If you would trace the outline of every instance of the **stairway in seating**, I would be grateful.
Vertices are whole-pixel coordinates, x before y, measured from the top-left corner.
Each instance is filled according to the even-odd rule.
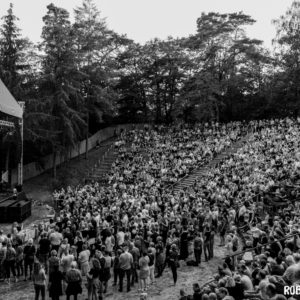
[[[238,141],[232,144],[222,152],[218,154],[215,158],[205,165],[194,170],[188,175],[184,177],[180,180],[174,184],[172,188],[174,192],[178,192],[183,189],[192,186],[197,179],[198,178],[204,175],[217,165],[223,160],[233,154],[240,148],[241,148],[248,139],[250,134],[247,134],[239,139]]]
[[[104,153],[99,159],[96,165],[90,171],[87,177],[87,181],[98,181],[96,182],[104,181],[105,179],[106,174],[110,171],[112,165],[115,161],[117,159],[118,153],[117,149],[115,149],[115,143],[114,145],[115,140],[114,139],[109,141],[101,147],[105,147]]]

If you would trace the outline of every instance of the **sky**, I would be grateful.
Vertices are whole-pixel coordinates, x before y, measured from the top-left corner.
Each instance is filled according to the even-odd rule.
[[[109,28],[121,34],[125,34],[136,42],[143,43],[156,37],[163,39],[169,36],[178,37],[182,37],[187,36],[196,32],[196,19],[200,17],[202,12],[212,12],[229,13],[242,11],[251,16],[258,21],[252,26],[247,28],[247,32],[250,37],[259,39],[264,41],[265,46],[270,48],[272,39],[275,37],[275,27],[271,23],[272,20],[285,13],[288,7],[292,4],[293,0],[93,0],[96,4],[101,12],[101,16],[105,18]],[[10,3],[13,3],[15,15],[20,19],[18,25],[22,30],[22,34],[34,42],[39,42],[43,25],[42,18],[47,12],[46,6],[52,2],[56,5],[65,8],[73,15],[73,9],[81,5],[83,0],[0,0],[0,16],[5,15]]]

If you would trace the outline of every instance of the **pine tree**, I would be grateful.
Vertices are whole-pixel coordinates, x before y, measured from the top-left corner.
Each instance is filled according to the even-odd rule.
[[[21,52],[24,46],[24,39],[21,38],[20,31],[16,24],[18,18],[14,15],[13,10],[13,6],[11,3],[6,15],[2,17],[3,23],[0,29],[0,76],[3,81],[12,94],[16,97],[21,93],[20,88],[21,82],[21,78],[18,72],[22,67],[20,63],[20,58]]]
[[[83,100],[80,91],[80,80],[82,75],[77,70],[75,56],[74,38],[71,24],[69,20],[69,13],[65,10],[51,4],[47,6],[48,10],[47,14],[43,19],[45,24],[42,31],[42,35],[43,41],[41,45],[41,49],[45,54],[42,63],[43,74],[40,87],[42,94],[43,100],[51,113],[52,117],[50,124],[50,128],[56,137],[53,141],[54,160],[53,163],[55,177],[56,154],[61,153],[68,153],[68,149],[74,145],[83,138],[84,131],[86,124],[83,117],[84,115]]]

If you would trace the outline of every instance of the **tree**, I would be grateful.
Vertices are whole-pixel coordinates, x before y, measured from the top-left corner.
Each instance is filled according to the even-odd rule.
[[[0,77],[9,90],[16,99],[20,100],[23,93],[22,84],[23,78],[21,71],[27,67],[22,62],[22,52],[26,45],[26,40],[21,37],[20,30],[16,23],[18,19],[13,12],[13,6],[11,3],[6,15],[2,17],[3,23],[0,29]],[[8,170],[19,162],[21,153],[21,142],[19,120],[15,118],[13,119],[16,128],[14,133],[8,132],[4,135],[3,144],[6,154],[5,168]],[[14,160],[10,159],[13,156]]]
[[[113,88],[114,64],[113,58],[119,50],[122,45],[127,39],[118,35],[113,31],[108,29],[105,20],[100,17],[100,13],[96,6],[92,0],[84,0],[81,7],[75,8],[75,22],[73,26],[75,41],[77,56],[77,62],[79,70],[87,76],[82,77],[81,86],[82,95],[85,101],[86,109],[86,120],[87,124],[86,133],[86,157],[87,159],[88,139],[90,130],[96,131],[100,128],[96,125],[103,123],[113,116],[113,101],[115,97],[115,93]],[[94,128],[91,128],[91,124],[94,124]]]
[[[47,128],[47,134],[49,137],[53,136],[56,138],[50,140],[54,155],[53,165],[54,177],[56,174],[56,157],[58,153],[67,153],[69,148],[75,145],[84,135],[84,129],[86,126],[84,119],[83,99],[81,93],[81,79],[83,75],[79,73],[76,64],[76,54],[74,42],[74,33],[69,18],[69,13],[65,10],[51,4],[47,6],[48,12],[43,18],[45,24],[42,31],[43,42],[41,44],[41,49],[45,54],[42,61],[42,68],[43,72],[40,87],[41,94],[43,103],[38,106],[43,109],[44,113],[40,121],[44,122],[42,128]]]
[[[277,30],[277,34],[274,40],[274,44],[276,48],[276,58],[277,62],[276,67],[279,71],[274,78],[275,79],[274,86],[278,87],[279,97],[276,102],[279,106],[284,109],[285,113],[293,113],[297,115],[299,114],[300,104],[300,87],[299,89],[300,81],[300,2],[295,0],[285,14],[278,19],[273,21]]]
[[[15,23],[19,20],[13,13],[13,6],[11,3],[6,15],[3,18],[2,16],[3,24],[0,29],[0,75],[3,81],[12,94],[16,97],[20,94],[20,88],[21,80],[20,76],[18,72],[22,67],[20,63],[20,55],[22,50],[24,46],[24,40],[20,36],[20,30]]]
[[[184,91],[183,97],[188,100],[185,105],[188,110],[192,109],[197,106],[199,113],[199,118],[211,119],[227,121],[236,117],[234,110],[239,100],[245,99],[245,95],[251,93],[255,93],[255,87],[260,84],[253,81],[258,80],[246,71],[251,64],[261,70],[265,58],[261,46],[261,41],[254,39],[250,39],[246,36],[244,28],[246,26],[251,25],[255,22],[251,17],[241,13],[224,14],[214,13],[203,14],[197,21],[197,34],[186,39],[185,45],[190,52],[195,58],[195,67]],[[201,116],[200,108],[203,109],[204,115]],[[252,87],[249,86],[251,81]]]

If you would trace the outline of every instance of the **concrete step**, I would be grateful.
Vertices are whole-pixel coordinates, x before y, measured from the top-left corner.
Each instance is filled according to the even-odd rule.
[[[173,190],[174,192],[178,192],[183,188],[188,187],[194,184],[195,180],[200,177],[205,175],[209,172],[210,168],[214,167],[233,154],[240,148],[244,145],[250,135],[250,134],[243,137],[226,149],[221,153],[220,153],[211,161],[204,166],[200,167],[195,170],[187,177],[179,181],[173,186]]]

